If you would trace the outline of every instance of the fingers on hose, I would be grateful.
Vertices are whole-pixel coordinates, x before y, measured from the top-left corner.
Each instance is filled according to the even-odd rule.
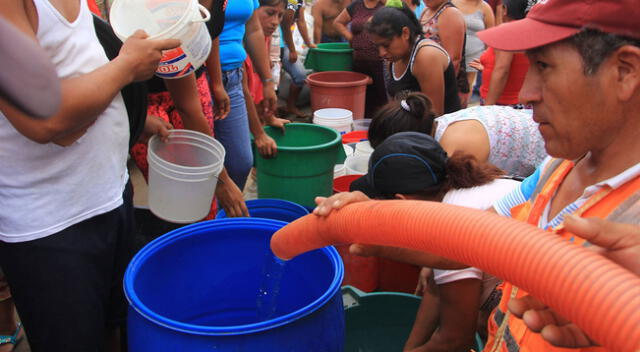
[[[554,346],[574,348],[583,347],[587,347],[596,345],[579,327],[574,324],[569,324],[561,326],[551,325],[545,327],[541,332],[542,337]]]
[[[511,313],[521,318],[526,311],[532,310],[538,310],[547,309],[546,305],[542,303],[535,298],[528,295],[523,297],[515,299],[510,300],[508,304],[508,308]]]
[[[351,254],[365,257],[374,256],[378,253],[379,246],[360,244],[351,244],[349,248],[350,255]]]
[[[547,326],[552,325],[564,325],[568,323],[568,321],[559,316],[555,312],[548,308],[534,309],[536,308],[525,311],[521,318],[529,328],[535,332],[539,332]]]
[[[615,250],[628,248],[640,244],[640,227],[634,225],[619,223],[608,221],[598,218],[582,218],[574,216],[569,216],[566,220],[565,225],[568,230],[583,238],[593,244],[611,250]]]

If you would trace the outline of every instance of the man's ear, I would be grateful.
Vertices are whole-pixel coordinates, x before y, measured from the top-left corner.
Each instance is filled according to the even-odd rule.
[[[614,52],[609,59],[609,64],[615,65],[616,83],[616,91],[619,101],[627,101],[637,94],[640,87],[640,48],[632,45],[625,45]]]

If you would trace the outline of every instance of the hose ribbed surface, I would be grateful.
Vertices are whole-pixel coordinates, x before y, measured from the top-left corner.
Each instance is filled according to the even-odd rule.
[[[565,317],[581,326],[588,335],[612,351],[631,352],[640,351],[640,279],[620,266],[586,249],[569,243],[556,236],[525,223],[482,211],[434,202],[400,200],[396,201],[369,201],[349,205],[324,218],[313,215],[305,216],[276,232],[271,241],[271,248],[278,257],[288,259],[307,251],[333,244],[356,243],[400,247],[428,252],[473,266],[508,281],[530,293]]]

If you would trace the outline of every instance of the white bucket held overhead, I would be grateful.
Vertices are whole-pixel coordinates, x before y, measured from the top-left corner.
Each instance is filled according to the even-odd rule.
[[[207,58],[211,49],[211,40],[205,22],[210,19],[209,11],[195,0],[115,0],[110,11],[110,21],[115,33],[123,42],[137,30],[143,30],[148,34],[150,39],[177,39],[181,40],[181,46],[164,52],[156,73],[158,77],[170,79],[180,78],[193,72],[199,68]]]

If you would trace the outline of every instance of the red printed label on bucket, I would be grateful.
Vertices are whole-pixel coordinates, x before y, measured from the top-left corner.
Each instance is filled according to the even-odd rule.
[[[162,57],[160,61],[160,66],[163,66],[172,64],[177,62],[185,58],[187,56],[186,55],[182,49],[183,48],[178,47],[178,48],[163,51],[163,53]]]
[[[184,76],[194,70],[193,66],[186,58],[187,56],[181,48],[177,48],[170,50],[164,51],[162,58],[156,71],[156,75],[162,78],[171,78]]]

